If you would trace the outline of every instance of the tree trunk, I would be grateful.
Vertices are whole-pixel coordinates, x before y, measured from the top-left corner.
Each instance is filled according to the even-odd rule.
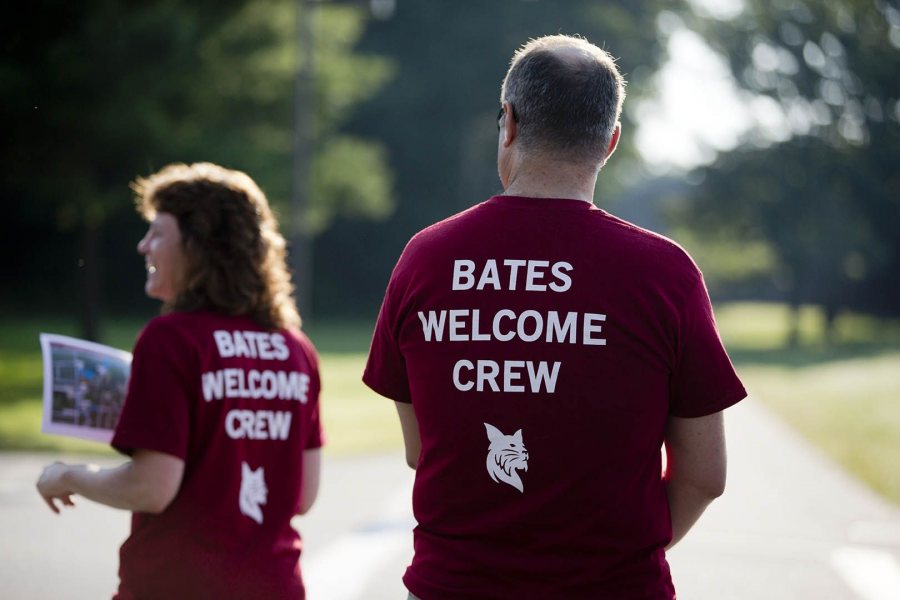
[[[311,233],[309,225],[309,205],[312,194],[312,165],[315,154],[315,138],[313,127],[315,108],[314,100],[315,66],[314,59],[315,7],[313,1],[305,0],[297,4],[297,27],[299,68],[295,80],[292,203],[292,211],[289,260],[292,271],[295,288],[295,297],[301,317],[308,322],[312,316],[312,288],[313,270]]]
[[[82,338],[94,341],[100,341],[100,325],[101,283],[99,258],[100,232],[99,224],[94,223],[92,219],[85,219],[82,224],[78,263],[79,275],[80,307],[80,334]]]
[[[793,349],[799,348],[800,334],[800,306],[799,302],[793,301],[789,302],[788,325],[788,331],[787,344],[788,348]]]
[[[835,347],[837,343],[836,328],[836,320],[839,310],[837,305],[831,302],[823,304],[823,313],[824,317],[823,330],[824,341],[826,348],[831,348]]]

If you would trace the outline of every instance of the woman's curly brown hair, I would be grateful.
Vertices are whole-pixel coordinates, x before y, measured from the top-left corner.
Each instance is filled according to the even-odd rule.
[[[300,320],[293,295],[293,287],[286,263],[286,244],[264,194],[247,174],[210,163],[173,164],[146,178],[139,178],[131,185],[136,194],[136,209],[146,220],[152,220],[157,212],[169,213],[177,219],[187,260],[183,287],[170,302],[164,303],[163,312],[178,311],[211,310],[231,315],[249,315],[262,326],[270,329],[299,327]]]

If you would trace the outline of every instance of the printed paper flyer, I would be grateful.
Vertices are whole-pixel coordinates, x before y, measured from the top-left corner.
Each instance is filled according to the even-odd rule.
[[[43,356],[44,380],[42,432],[108,443],[111,439],[125,397],[132,356],[128,352],[100,344],[57,334],[41,333],[40,338]]]

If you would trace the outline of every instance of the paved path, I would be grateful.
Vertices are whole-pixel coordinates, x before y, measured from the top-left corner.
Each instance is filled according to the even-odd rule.
[[[679,597],[689,600],[900,600],[900,509],[885,502],[845,474],[760,406],[748,400],[725,412],[729,451],[729,478],[725,495],[712,505],[686,539],[671,551],[669,557]]]
[[[836,468],[757,405],[747,401],[728,411],[729,480],[727,493],[712,506],[689,537],[669,554],[680,599],[698,600],[900,600],[900,510],[873,495]],[[321,496],[312,512],[296,521],[306,540],[303,563],[311,600],[371,600],[406,599],[400,577],[410,557],[412,520],[408,507],[412,476],[399,453],[366,457],[327,458]],[[53,598],[108,598],[116,583],[116,549],[128,530],[127,514],[81,501],[76,509],[57,517],[48,511],[33,490],[33,482],[48,457],[42,455],[0,454],[0,598],[38,600]]]

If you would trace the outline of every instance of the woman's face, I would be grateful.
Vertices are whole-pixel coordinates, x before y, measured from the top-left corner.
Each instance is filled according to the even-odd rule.
[[[167,302],[173,300],[181,288],[186,259],[180,229],[176,218],[170,213],[158,212],[149,227],[148,231],[137,247],[138,252],[145,258],[147,274],[145,293],[150,297]]]

